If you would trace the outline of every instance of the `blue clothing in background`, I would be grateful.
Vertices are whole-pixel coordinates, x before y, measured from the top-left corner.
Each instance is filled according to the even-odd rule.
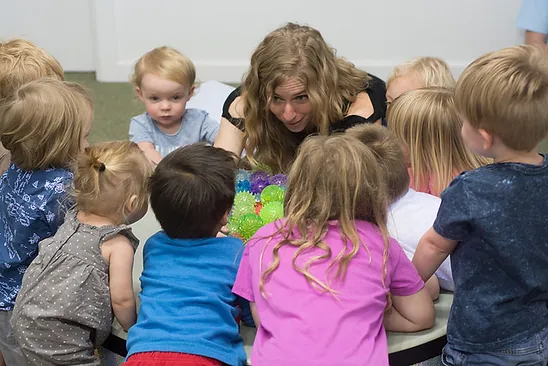
[[[171,152],[180,147],[203,141],[213,144],[215,138],[219,130],[220,123],[209,116],[207,112],[199,109],[187,109],[182,118],[182,122],[179,131],[172,135],[162,132],[148,113],[144,113],[131,119],[129,133],[130,140],[136,143],[145,142],[149,142],[153,143],[157,151],[164,157]]]
[[[237,299],[232,290],[243,249],[243,243],[237,238],[170,239],[162,230],[148,239],[143,250],[143,271],[141,277],[140,307],[137,322],[129,331],[127,340],[128,356],[142,352],[178,352],[199,355],[215,359],[230,365],[242,365],[247,362],[237,321],[238,311],[236,305]]]
[[[7,311],[12,310],[15,303],[15,299],[20,289],[23,275],[27,267],[37,255],[38,244],[41,240],[53,236],[63,221],[66,210],[70,205],[66,193],[66,189],[73,179],[73,174],[68,170],[57,168],[42,170],[26,171],[18,168],[15,164],[11,164],[7,171],[0,177],[0,310]]]
[[[441,195],[442,202],[433,227],[441,236],[459,242],[451,256],[452,269],[455,286],[455,295],[449,319],[447,334],[448,344],[453,348],[464,352],[479,353],[504,350],[533,338],[548,326],[548,206],[548,161],[545,156],[541,166],[518,163],[501,163],[491,164],[459,175]]]
[[[523,0],[517,20],[517,27],[523,29],[539,33],[548,34],[548,0]]]

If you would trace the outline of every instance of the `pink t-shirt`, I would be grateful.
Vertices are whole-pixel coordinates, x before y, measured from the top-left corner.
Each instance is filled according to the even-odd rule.
[[[313,288],[303,276],[292,268],[292,258],[298,248],[285,245],[279,250],[280,264],[265,283],[266,300],[260,293],[259,286],[261,275],[258,264],[264,248],[262,272],[268,268],[273,258],[272,249],[281,239],[279,233],[269,241],[269,237],[276,232],[280,222],[269,224],[260,229],[248,243],[244,251],[234,286],[233,292],[250,301],[256,303],[261,323],[258,329],[251,358],[253,366],[270,365],[298,365],[303,366],[340,365],[388,365],[388,355],[386,335],[383,325],[383,315],[387,302],[388,291],[397,296],[408,296],[417,292],[425,286],[417,272],[396,241],[390,240],[385,286],[382,282],[383,242],[377,227],[365,221],[355,221],[361,241],[366,244],[370,254],[362,247],[350,263],[344,280],[330,280],[331,288],[337,291],[336,297]],[[324,240],[332,250],[332,259],[344,249],[337,223],[334,221]],[[325,284],[325,273],[329,265],[328,261],[317,261],[309,268],[309,272]],[[298,257],[296,264],[301,267],[311,257],[324,253],[320,249],[314,249]]]

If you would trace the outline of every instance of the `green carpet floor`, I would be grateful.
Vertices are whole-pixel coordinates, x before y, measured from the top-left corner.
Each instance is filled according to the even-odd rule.
[[[95,114],[94,123],[90,135],[90,143],[113,140],[123,140],[128,138],[128,131],[130,118],[144,112],[144,107],[138,99],[133,87],[130,83],[103,83],[95,81],[95,73],[65,73],[67,80],[77,82],[88,88],[91,93],[94,100],[95,108]],[[548,152],[548,140],[544,140],[539,146],[539,151],[544,152]]]

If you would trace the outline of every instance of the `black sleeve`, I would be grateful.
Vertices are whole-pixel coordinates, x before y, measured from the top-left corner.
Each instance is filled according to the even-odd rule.
[[[385,118],[386,110],[386,85],[384,81],[377,77],[371,74],[368,74],[371,78],[365,91],[366,91],[369,96],[372,103],[374,109],[374,113],[366,120],[369,122],[375,122],[379,120]]]
[[[229,111],[231,105],[237,97],[241,96],[241,85],[231,92],[225,101],[223,107],[222,113],[222,117],[226,119],[230,122],[236,127],[242,131],[246,130],[245,129],[245,124],[243,118],[236,118],[232,117]]]
[[[348,115],[341,120],[334,123],[330,126],[330,132],[343,132],[348,129],[354,126],[361,124],[369,123],[373,123],[376,121],[371,119],[373,117],[367,118],[357,115]]]

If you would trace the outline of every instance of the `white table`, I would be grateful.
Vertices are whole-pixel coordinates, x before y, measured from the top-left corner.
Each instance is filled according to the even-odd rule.
[[[441,349],[446,341],[445,336],[449,312],[453,298],[453,293],[441,293],[435,305],[436,311],[436,319],[434,327],[424,331],[412,333],[387,332],[388,346],[390,357],[391,365],[406,365],[424,361],[441,353]],[[139,278],[142,271],[142,248],[146,239],[156,232],[161,229],[150,209],[143,219],[133,226],[133,232],[141,241],[140,245],[135,254],[135,258],[133,278],[136,297],[140,291],[140,285]],[[127,336],[116,320],[113,325],[111,335],[103,347],[123,356],[126,354],[125,342]],[[241,331],[245,350],[248,357],[248,365],[256,329],[242,326]]]

